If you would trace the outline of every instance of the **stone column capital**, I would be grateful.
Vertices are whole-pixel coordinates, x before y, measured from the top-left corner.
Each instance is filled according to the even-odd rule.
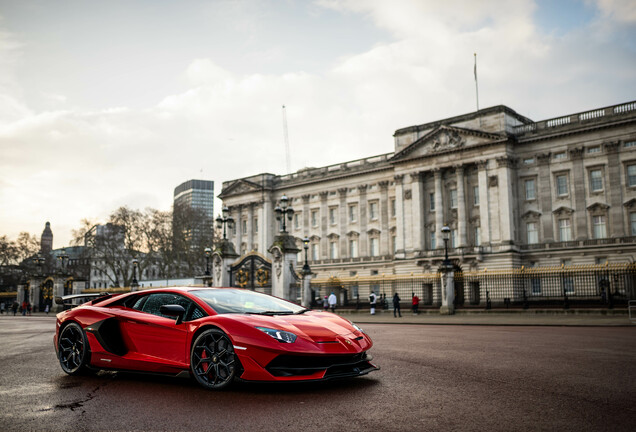
[[[403,181],[404,177],[404,175],[402,174],[396,174],[394,177],[396,184],[400,184],[401,185]]]
[[[619,150],[618,149],[620,142],[618,141],[613,141],[615,142],[610,142],[604,143],[604,146],[607,153],[615,153]]]
[[[366,192],[368,185],[366,184],[361,184],[363,185],[358,185],[357,188],[360,194],[366,193]]]
[[[381,182],[378,182],[379,187],[383,190],[388,188],[389,184],[389,181],[380,181]]]
[[[348,188],[339,188],[337,191],[340,197],[346,197],[348,190]]]
[[[305,194],[301,196],[303,203],[304,204],[310,203],[309,202],[311,195],[309,194]]]
[[[319,194],[321,201],[325,201],[327,198],[329,194],[329,191],[320,191]]]
[[[570,159],[575,160],[581,159],[583,155],[584,151],[584,147],[575,147],[577,148],[572,148],[568,150],[568,151],[570,155]]]

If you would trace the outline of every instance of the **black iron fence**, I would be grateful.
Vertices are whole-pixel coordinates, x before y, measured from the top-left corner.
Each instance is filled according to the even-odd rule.
[[[607,264],[601,265],[504,269],[454,273],[455,308],[500,308],[517,307],[521,308],[552,307],[604,307],[625,306],[629,300],[636,300],[636,264]],[[382,275],[366,277],[336,278],[312,280],[311,287],[316,299],[335,291],[339,296],[341,305],[367,308],[371,291],[380,297],[379,307],[389,307],[395,292],[400,297],[402,305],[410,305],[413,294],[420,298],[420,308],[441,306],[441,272],[405,275]]]

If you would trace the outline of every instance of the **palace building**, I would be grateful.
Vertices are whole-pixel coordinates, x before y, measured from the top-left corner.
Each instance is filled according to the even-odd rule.
[[[435,271],[444,257],[443,226],[449,226],[448,255],[456,267],[465,270],[634,262],[636,251],[636,101],[536,122],[505,106],[497,106],[454,117],[400,129],[394,132],[394,150],[390,153],[318,168],[308,168],[289,175],[261,174],[224,182],[220,196],[236,223],[227,236],[241,256],[254,250],[264,256],[281,229],[274,210],[284,194],[295,212],[287,225],[287,232],[295,237],[299,248],[303,249],[302,238],[309,237],[308,259],[311,269],[319,278],[419,273]]]

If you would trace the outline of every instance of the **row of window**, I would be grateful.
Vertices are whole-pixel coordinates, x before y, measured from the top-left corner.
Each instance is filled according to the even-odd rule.
[[[607,237],[607,219],[606,215],[595,215],[591,217],[592,227],[592,237],[595,239],[602,239]],[[558,240],[562,242],[571,241],[573,240],[573,236],[571,222],[570,218],[557,219],[558,233]],[[535,244],[539,243],[539,233],[538,222],[526,222],[527,244]],[[630,227],[632,236],[636,236],[636,212],[634,213],[630,213]]]
[[[589,191],[595,193],[604,191],[604,173],[602,167],[594,168],[588,170],[588,183]],[[569,180],[569,175],[567,172],[559,173],[554,176],[554,188],[557,196],[564,197],[570,195]],[[525,197],[526,200],[534,200],[538,197],[536,193],[537,183],[536,178],[524,179]],[[626,166],[626,183],[628,187],[636,187],[636,164]]]

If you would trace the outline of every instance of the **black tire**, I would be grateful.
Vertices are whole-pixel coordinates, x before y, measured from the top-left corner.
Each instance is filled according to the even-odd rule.
[[[58,341],[58,359],[63,370],[70,375],[77,375],[86,371],[89,360],[89,345],[85,333],[78,323],[72,322],[61,329]]]
[[[219,390],[228,386],[233,380],[236,374],[238,363],[232,343],[226,334],[220,330],[216,329],[209,329],[200,334],[193,343],[191,351],[191,358],[190,362],[192,374],[197,382],[206,389],[215,390]]]

